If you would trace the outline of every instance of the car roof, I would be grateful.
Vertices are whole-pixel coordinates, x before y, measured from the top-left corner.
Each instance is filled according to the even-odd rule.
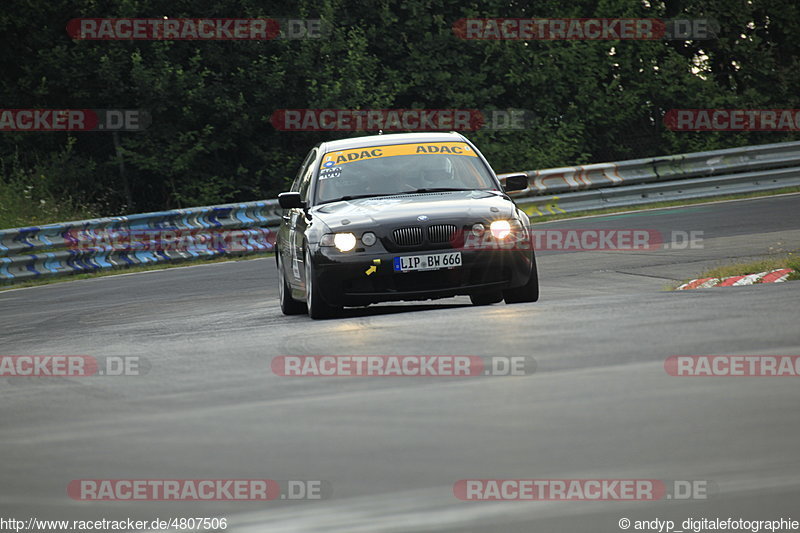
[[[428,132],[424,133],[407,133],[374,135],[358,137],[325,142],[320,144],[320,151],[324,153],[327,152],[357,148],[385,145],[402,144],[424,142],[440,142],[467,141],[464,136],[456,132],[442,133],[444,132],[433,133]]]

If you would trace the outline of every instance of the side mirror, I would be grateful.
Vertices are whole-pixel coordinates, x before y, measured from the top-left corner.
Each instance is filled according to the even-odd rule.
[[[305,208],[304,203],[299,192],[286,192],[278,194],[278,199],[280,207],[286,209],[301,208]]]
[[[502,176],[501,181],[504,182],[503,189],[506,192],[519,191],[528,188],[529,184],[529,179],[526,173],[516,173],[512,174],[507,174]]]

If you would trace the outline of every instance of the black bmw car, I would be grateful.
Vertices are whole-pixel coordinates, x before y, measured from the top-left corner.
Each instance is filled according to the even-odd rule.
[[[503,185],[481,153],[470,141],[458,133],[413,133],[370,136],[320,143],[306,157],[289,192],[279,194],[279,204],[285,210],[275,245],[281,309],[287,315],[307,312],[313,318],[333,317],[345,306],[363,306],[383,301],[422,300],[469,295],[473,304],[535,302],[538,298],[538,276],[527,215],[518,209],[505,192],[528,187],[525,174],[507,176]]]

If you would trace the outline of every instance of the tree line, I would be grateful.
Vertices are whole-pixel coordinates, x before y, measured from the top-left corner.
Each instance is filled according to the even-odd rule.
[[[89,207],[93,214],[108,215],[269,198],[285,188],[309,148],[319,141],[369,133],[281,131],[272,122],[275,111],[297,109],[340,109],[525,110],[524,129],[481,129],[466,132],[501,173],[798,139],[793,132],[676,132],[665,127],[664,116],[672,109],[798,109],[800,6],[793,0],[503,0],[299,0],[293,3],[253,0],[16,0],[4,3],[0,15],[2,109],[145,109],[151,120],[146,130],[137,132],[0,132],[0,188],[24,190],[29,197]],[[712,19],[717,25],[714,38],[698,40],[562,40],[469,40],[455,27],[461,18],[584,18]],[[76,40],[67,31],[68,21],[79,18],[263,18],[321,20],[326,30],[319,38],[211,41],[191,40]]]

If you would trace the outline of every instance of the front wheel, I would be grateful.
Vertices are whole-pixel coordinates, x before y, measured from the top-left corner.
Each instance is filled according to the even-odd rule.
[[[322,300],[317,285],[317,281],[314,274],[310,251],[306,246],[305,256],[305,273],[306,295],[306,302],[309,316],[313,319],[331,318],[337,316],[341,311],[340,307],[331,306]]]
[[[532,258],[532,269],[528,281],[524,286],[503,291],[504,300],[506,304],[533,302],[537,301],[539,297],[539,292],[538,275],[535,258]]]
[[[280,306],[284,315],[294,315],[301,314],[306,312],[306,306],[301,302],[294,299],[291,294],[291,289],[285,277],[285,272],[280,252],[276,251],[278,273]]]
[[[471,303],[478,306],[489,305],[501,302],[503,299],[503,295],[501,291],[491,291],[489,292],[483,292],[472,294],[470,296]]]

